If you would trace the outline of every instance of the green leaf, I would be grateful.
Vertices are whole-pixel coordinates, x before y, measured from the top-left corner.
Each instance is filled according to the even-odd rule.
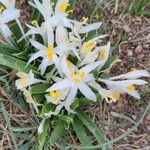
[[[65,122],[63,120],[59,119],[56,123],[56,127],[55,125],[54,129],[51,134],[48,140],[48,142],[52,145],[54,145],[56,142],[61,136],[64,132],[65,130],[66,132],[65,127]]]
[[[79,110],[77,112],[77,116],[82,122],[89,130],[94,136],[97,140],[99,144],[102,144],[106,142],[104,134],[102,130],[103,129],[98,128],[89,116],[86,115],[83,111]],[[109,150],[109,147],[108,146],[104,146],[103,145],[102,150]]]
[[[43,126],[43,132],[42,133],[38,135],[39,146],[39,150],[42,150],[44,146],[46,139],[46,138],[48,134],[49,120],[50,119],[46,119]]]
[[[27,63],[21,60],[14,57],[12,57],[8,55],[0,53],[0,65],[3,65],[13,69],[15,69],[19,71],[26,72],[24,73],[29,73],[30,69],[31,71],[32,69],[33,73],[37,74],[41,74],[37,71],[37,68],[36,68],[31,65],[28,65],[27,67]]]
[[[19,52],[18,48],[13,46],[1,43],[0,44],[0,53],[4,54],[11,55],[14,53]]]
[[[84,40],[84,42],[86,42],[94,38],[98,35],[96,30],[94,31],[89,32],[87,36]]]
[[[31,145],[31,142],[30,141],[28,142],[23,145],[22,146],[19,150],[29,150]]]
[[[118,56],[112,56],[110,57],[109,57],[107,61],[104,65],[101,70],[101,72],[109,70],[118,60]]]
[[[48,84],[35,84],[37,85],[33,85],[31,88],[31,93],[34,94],[42,94],[46,93],[46,90],[51,86]]]
[[[91,141],[87,135],[82,123],[81,122],[77,117],[74,117],[74,121],[73,124],[72,124],[78,138],[79,139],[82,146],[92,146],[92,142]]]

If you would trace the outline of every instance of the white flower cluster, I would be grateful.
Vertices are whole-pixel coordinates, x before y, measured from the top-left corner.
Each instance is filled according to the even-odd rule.
[[[86,98],[95,102],[97,98],[95,93],[99,93],[107,102],[115,102],[119,99],[121,94],[127,93],[139,99],[140,97],[134,85],[143,85],[148,82],[137,78],[144,77],[150,77],[149,73],[145,70],[135,70],[128,73],[106,79],[102,79],[100,76],[97,80],[94,76],[93,71],[95,70],[100,73],[102,68],[109,58],[111,45],[110,42],[102,46],[98,46],[98,42],[107,35],[101,35],[87,41],[85,41],[85,38],[89,32],[97,29],[101,27],[102,22],[87,24],[88,18],[84,17],[81,21],[72,20],[68,18],[69,13],[73,11],[68,9],[70,6],[69,0],[58,0],[56,4],[54,4],[48,0],[43,0],[42,3],[38,0],[34,0],[34,4],[30,2],[30,5],[36,8],[42,15],[44,19],[43,23],[39,25],[37,21],[35,20],[32,21],[32,25],[26,25],[29,29],[27,33],[23,36],[21,40],[26,37],[32,36],[32,39],[30,41],[32,45],[37,51],[36,53],[32,54],[28,62],[28,64],[40,57],[42,58],[41,64],[39,66],[39,70],[41,71],[41,75],[44,75],[48,66],[54,65],[57,71],[52,77],[53,85],[45,91],[46,95],[45,96],[47,103],[52,103],[57,106],[55,112],[50,112],[44,115],[49,116],[53,114],[58,114],[63,106],[69,112],[71,112],[71,104],[74,102],[75,98],[79,92]],[[17,75],[20,79],[16,80],[16,85],[18,89],[24,91],[26,98],[33,101],[31,93],[26,91],[28,86],[41,82],[48,82],[46,81],[36,79],[31,71],[28,75],[19,71]],[[41,43],[35,40],[36,35],[41,35],[44,44]],[[106,85],[106,89],[101,86],[101,82]],[[0,0],[0,3],[7,0]],[[9,21],[4,21],[5,23]]]

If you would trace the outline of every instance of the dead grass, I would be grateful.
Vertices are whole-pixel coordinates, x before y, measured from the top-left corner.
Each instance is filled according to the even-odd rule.
[[[150,45],[150,20],[148,17],[140,16],[133,16],[129,14],[123,14],[122,11],[127,2],[126,0],[106,0],[99,4],[99,0],[88,0],[80,1],[78,0],[75,9],[74,18],[80,19],[84,16],[87,16],[91,19],[88,21],[92,22],[96,20],[102,20],[104,23],[101,32],[109,34],[109,38],[113,44],[114,48],[113,53],[118,55],[122,61],[121,63],[118,63],[114,66],[109,74],[112,76],[130,71],[133,68],[150,70],[150,51],[149,53]],[[106,137],[111,140],[115,137],[124,132],[131,127],[132,123],[128,120],[127,120],[111,115],[111,112],[115,112],[121,114],[123,114],[132,120],[137,121],[140,117],[144,111],[146,105],[149,101],[150,97],[150,86],[146,86],[141,89],[142,100],[138,101],[128,96],[122,96],[118,103],[114,104],[101,103],[93,104],[85,108],[85,109],[97,124],[99,126],[106,130]],[[149,113],[137,130],[124,139],[115,143],[110,146],[112,150],[150,150],[150,134],[149,136],[150,128],[150,115]],[[6,109],[9,113],[10,120],[13,127],[20,127],[20,124],[28,127],[32,127],[34,123],[31,123],[31,116],[16,105],[11,97],[1,85],[1,92],[2,100],[5,105]],[[8,131],[8,126],[5,121],[1,110],[0,113],[0,132],[0,141],[0,149],[5,150],[13,150],[13,144],[11,136],[7,133]],[[30,13],[30,7],[26,7],[26,1],[18,1],[18,7],[24,8],[22,19],[23,23],[24,22],[29,19]],[[70,132],[66,136],[66,142],[76,145],[79,144],[74,134]],[[28,141],[24,139],[20,138],[16,141],[19,146]],[[35,139],[36,140],[34,132],[28,131],[27,134],[32,135],[31,140],[34,144]],[[140,52],[136,52],[135,50],[139,45],[143,48]],[[60,149],[58,144],[54,149]],[[19,125],[16,120],[20,123]]]

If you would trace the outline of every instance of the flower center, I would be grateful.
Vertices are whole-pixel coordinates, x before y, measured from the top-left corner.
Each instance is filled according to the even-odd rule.
[[[53,90],[55,91],[50,91],[49,94],[54,100],[56,100],[60,97],[60,93],[61,94],[59,90]]]
[[[89,18],[84,16],[82,19],[83,24],[84,23],[87,23]]]
[[[81,71],[76,71],[71,73],[71,78],[74,82],[79,83],[84,76],[85,76],[85,72]]]
[[[114,94],[113,92],[113,94],[109,92],[107,92],[106,91],[105,96],[114,102],[115,102],[119,99],[116,98],[116,95],[118,96],[118,92],[117,95],[116,93]]]
[[[135,90],[135,86],[134,85],[130,85],[126,88],[130,91],[134,91]]]
[[[38,26],[38,24],[36,20],[32,20],[34,21],[31,21],[31,24],[35,26]]]
[[[54,49],[52,44],[49,44],[47,50],[47,55],[50,60],[53,60],[54,53]]]
[[[89,41],[83,44],[82,50],[89,52],[90,51],[96,46],[96,41],[91,41],[93,40]]]
[[[68,6],[70,6],[70,4],[68,3],[62,2],[61,4],[60,2],[59,11],[61,12],[65,12]]]
[[[2,13],[2,11],[6,8],[2,5],[0,5],[0,13]]]
[[[99,54],[99,58],[102,59],[104,59],[106,56],[106,51],[107,50],[103,49],[101,50],[100,50]]]
[[[113,96],[118,100],[119,99],[121,95],[119,91],[117,90],[113,92]]]
[[[71,68],[71,63],[68,59],[67,61],[67,66],[70,70]]]

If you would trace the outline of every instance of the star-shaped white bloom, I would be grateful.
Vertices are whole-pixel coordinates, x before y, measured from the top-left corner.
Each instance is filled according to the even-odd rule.
[[[24,91],[25,88],[29,86],[40,82],[44,82],[45,81],[34,78],[34,73],[33,75],[32,71],[30,71],[29,74],[28,74],[22,72],[18,72],[16,75],[21,79],[16,80],[15,84],[18,90],[19,89]]]
[[[39,68],[41,71],[42,76],[45,72],[47,67],[51,65],[55,64],[56,67],[59,73],[61,74],[61,70],[59,58],[58,57],[55,53],[55,51],[53,45],[53,41],[52,39],[51,43],[48,44],[48,47],[47,47],[36,41],[32,40],[31,39],[31,44],[39,51],[31,55],[30,60],[29,58],[28,64],[32,62],[34,60],[40,57],[44,58],[43,59],[39,67]]]
[[[68,111],[70,110],[70,106],[73,102],[78,90],[79,89],[82,94],[87,98],[90,100],[96,101],[96,96],[95,94],[90,88],[87,84],[89,81],[93,80],[94,77],[93,76],[91,73],[91,71],[92,71],[100,65],[100,63],[98,62],[90,64],[80,69],[73,67],[75,68],[71,67],[70,70],[67,62],[66,59],[63,59],[62,63],[62,67],[63,71],[66,76],[66,77],[63,81],[56,83],[50,87],[47,91],[52,91],[59,90],[63,89],[70,88],[70,91],[65,101],[65,107]]]
[[[150,77],[150,73],[145,70],[136,70],[128,73],[124,74],[114,77],[107,79],[99,79],[99,81],[105,83],[107,85],[108,89],[109,90],[107,90],[103,88],[97,83],[95,81],[91,81],[89,84],[99,91],[100,95],[104,98],[105,98],[107,102],[115,102],[119,99],[121,94],[127,93],[132,96],[138,99],[140,99],[140,96],[135,87],[135,85],[143,85],[147,84],[147,82],[143,80],[137,78],[144,77]],[[116,80],[118,81],[113,81]],[[121,80],[118,80],[119,79]]]

